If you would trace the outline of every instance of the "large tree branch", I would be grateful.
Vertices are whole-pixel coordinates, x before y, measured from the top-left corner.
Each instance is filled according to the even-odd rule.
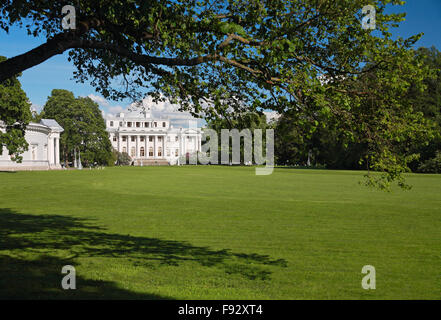
[[[67,32],[56,36],[45,43],[25,53],[6,60],[0,63],[0,83],[10,78],[15,76],[23,71],[28,69],[41,63],[56,55],[60,54],[70,48],[73,48],[75,44],[75,40],[69,38]]]

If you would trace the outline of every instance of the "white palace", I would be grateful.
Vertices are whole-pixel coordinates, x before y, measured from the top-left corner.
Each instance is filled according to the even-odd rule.
[[[153,118],[149,108],[147,106],[144,111],[130,111],[126,113],[120,113],[114,116],[106,116],[106,125],[113,148],[118,151],[128,153],[135,165],[153,165],[168,164],[172,165],[179,164],[182,158],[201,150],[201,143],[202,129],[195,126],[174,128],[170,123],[170,119],[157,118]]]

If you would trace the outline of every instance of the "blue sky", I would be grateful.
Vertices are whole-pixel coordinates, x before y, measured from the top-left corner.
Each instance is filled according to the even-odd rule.
[[[74,68],[67,60],[67,54],[63,54],[52,58],[41,64],[25,71],[20,79],[22,85],[30,100],[37,108],[41,108],[45,103],[52,89],[59,88],[70,90],[77,96],[87,96],[92,94],[94,98],[100,105],[101,109],[107,112],[115,112],[127,106],[128,101],[119,102],[107,101],[101,97],[99,97],[94,88],[87,84],[78,84],[71,79]],[[424,32],[424,37],[415,45],[418,47],[423,46],[427,47],[434,46],[441,51],[441,0],[408,0],[404,6],[399,6],[390,8],[389,12],[407,12],[406,21],[401,24],[399,29],[397,29],[393,32],[394,36],[399,36],[406,38],[420,32]],[[17,28],[12,28],[9,34],[0,30],[0,55],[11,57],[25,52],[35,47],[44,42],[44,38],[39,38],[29,37],[24,30]],[[158,112],[170,112],[172,108],[166,104],[158,108]]]

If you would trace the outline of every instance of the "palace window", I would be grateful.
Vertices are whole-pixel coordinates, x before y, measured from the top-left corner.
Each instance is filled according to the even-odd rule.
[[[123,122],[121,120],[119,123],[120,128],[121,127],[123,126]]]
[[[131,150],[131,157],[135,157],[136,153],[135,147],[132,147]]]
[[[136,127],[140,127],[141,125],[141,123],[140,122],[136,122]]]
[[[175,140],[177,143],[178,140],[178,136],[175,136]]]
[[[164,127],[166,127],[166,122],[163,122],[162,125]]]
[[[116,142],[117,141],[117,137],[115,136],[113,136],[113,141]]]
[[[179,155],[179,151],[177,148],[175,151],[175,156],[177,157]]]
[[[141,142],[144,142],[144,136],[141,136],[140,139]]]
[[[143,157],[145,156],[145,151],[144,147],[141,147],[140,150],[140,156]]]
[[[132,127],[132,122],[127,122],[127,127]]]
[[[148,128],[149,128],[149,122],[145,122],[145,127]]]
[[[162,147],[159,147],[158,150],[158,156],[161,157],[162,155]]]
[[[113,121],[110,121],[110,127],[113,127],[114,124]]]
[[[125,142],[127,141],[127,136],[122,136],[122,141]]]
[[[162,136],[158,136],[158,142],[161,142],[162,140]]]
[[[131,141],[134,142],[135,142],[135,136],[131,136]]]
[[[149,141],[152,142],[153,140],[153,136],[149,136]]]
[[[122,151],[123,153],[127,153],[127,151],[126,147],[123,147]]]
[[[157,127],[157,122],[154,122],[154,127]]]
[[[151,146],[149,149],[149,156],[152,157],[153,157],[153,149]]]

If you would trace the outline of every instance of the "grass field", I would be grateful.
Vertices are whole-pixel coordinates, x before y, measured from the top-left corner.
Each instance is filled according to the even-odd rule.
[[[394,190],[390,193],[369,189],[358,184],[362,177],[362,172],[288,169],[277,169],[270,176],[256,176],[251,167],[131,167],[100,170],[0,173],[0,298],[62,298],[221,299],[441,299],[441,175],[409,175],[407,181],[413,185],[412,191]],[[77,290],[61,290],[61,267],[69,264],[76,267]],[[363,290],[361,285],[363,265],[373,265],[376,269],[376,290]]]

